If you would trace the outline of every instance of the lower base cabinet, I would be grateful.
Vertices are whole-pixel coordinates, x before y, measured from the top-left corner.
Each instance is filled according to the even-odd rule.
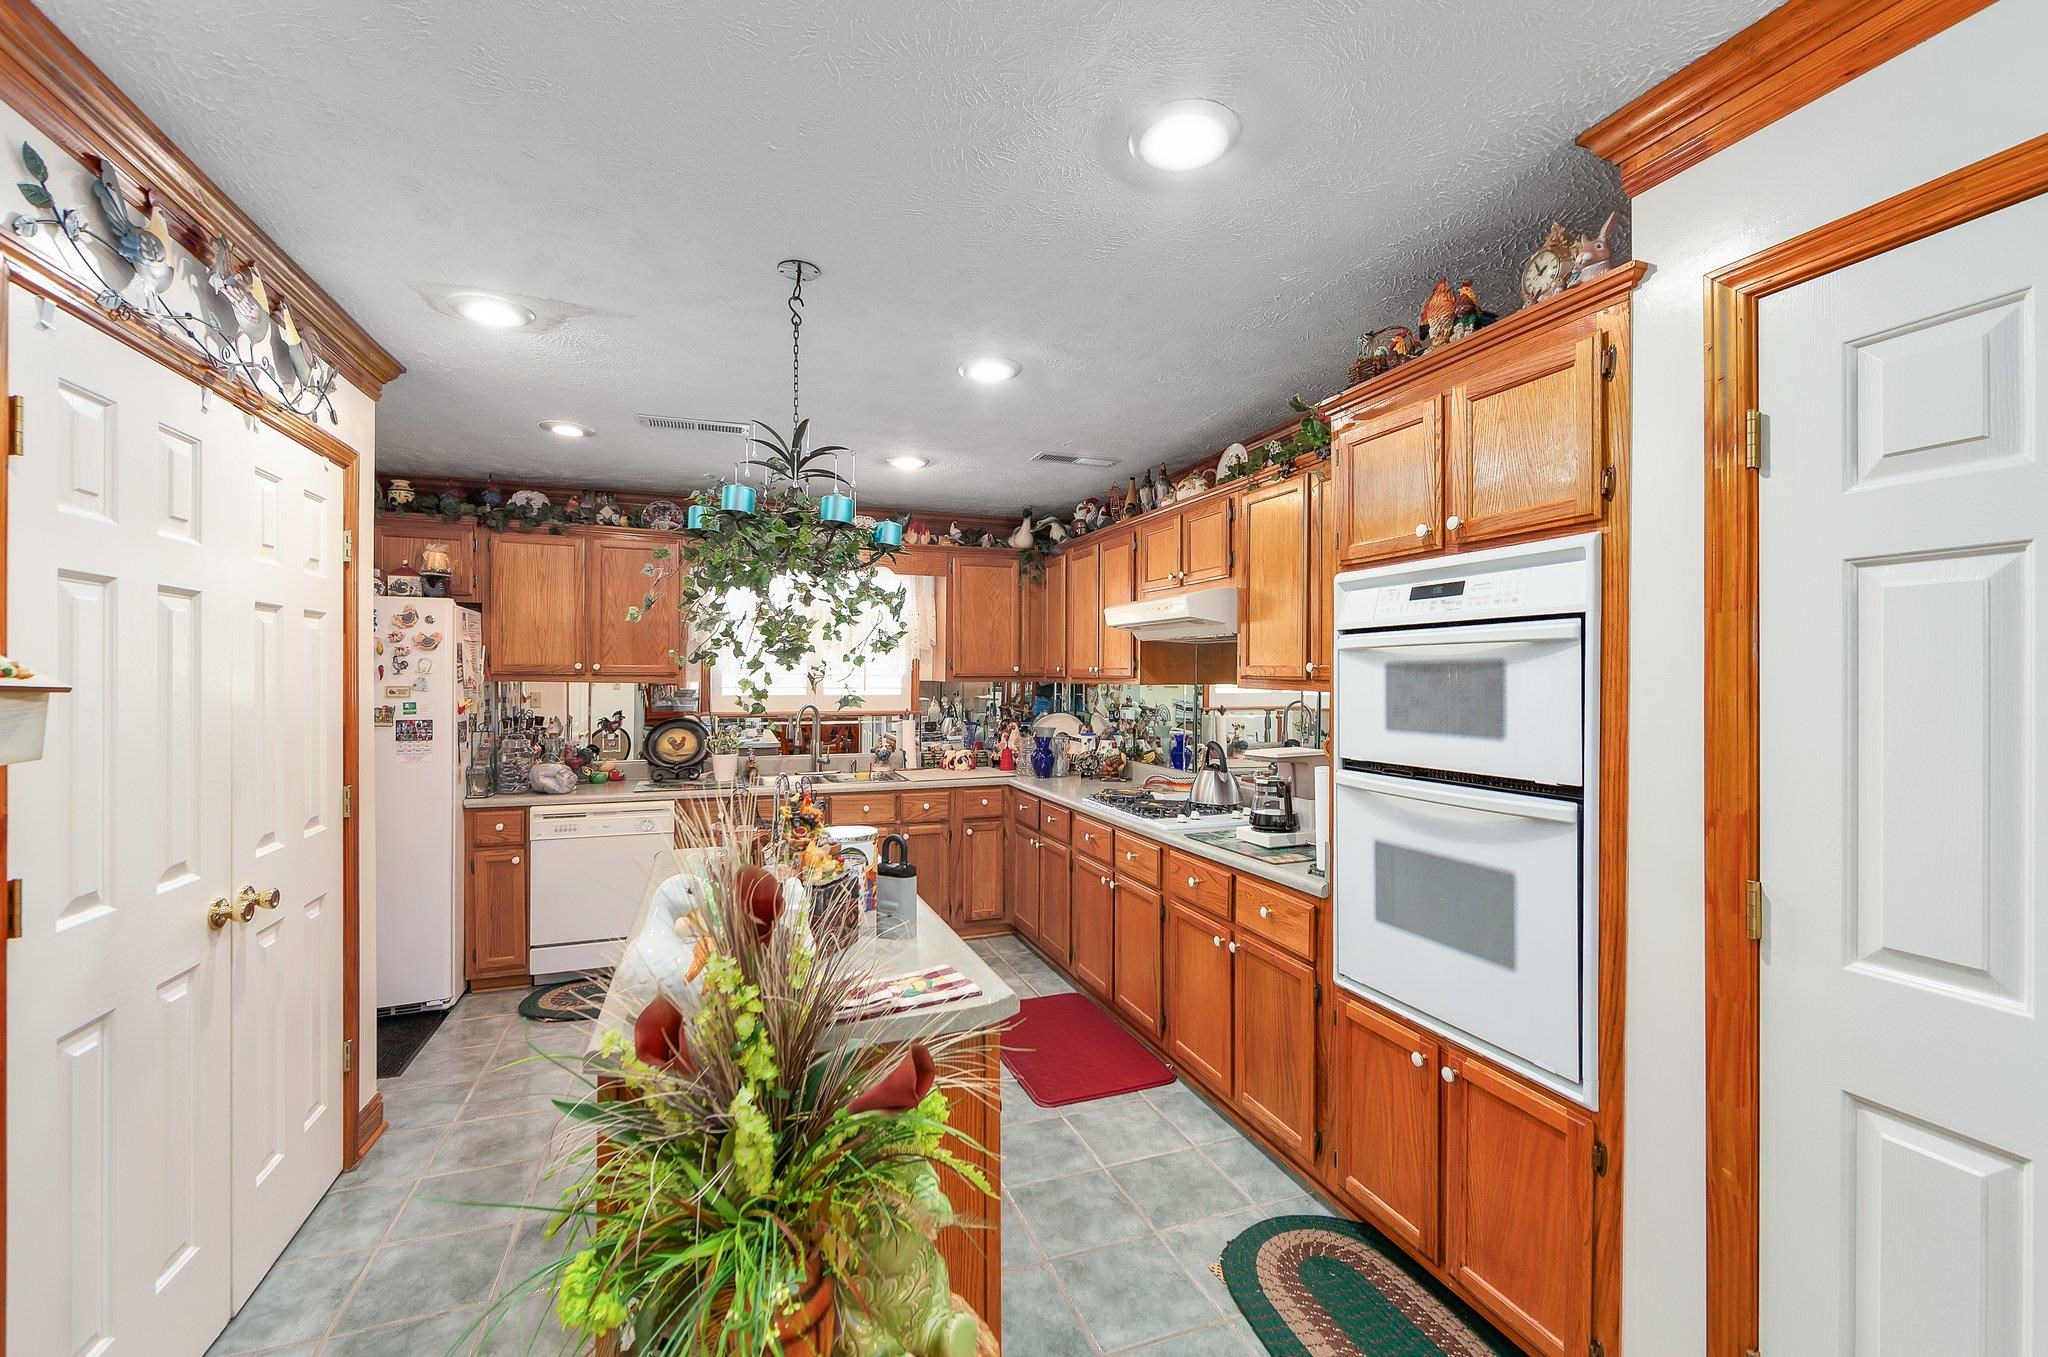
[[[957,854],[956,893],[959,904],[958,919],[965,923],[999,922],[1004,914],[1005,864],[1004,860],[1005,844],[1004,821],[999,818],[966,821],[955,844]]]
[[[905,824],[892,831],[905,837],[907,855],[917,874],[917,887],[920,897],[937,912],[951,921],[956,918],[953,888],[952,851],[952,835],[948,824],[940,822],[928,824]]]
[[[1447,1047],[1382,1011],[1346,996],[1337,1005],[1332,1097],[1336,1174],[1346,1197],[1369,1220],[1439,1267],[1481,1303],[1488,1316],[1536,1353],[1578,1357],[1590,1350],[1592,1320],[1594,1135],[1586,1113],[1477,1059]]]
[[[465,913],[467,952],[465,979],[478,989],[524,985],[529,979],[528,877],[527,848],[523,845],[470,848]]]
[[[1041,841],[1037,848],[1037,921],[1039,945],[1047,954],[1064,963],[1071,960],[1070,850],[1066,845]]]
[[[1232,989],[1233,955],[1229,925],[1177,901],[1168,904],[1164,949],[1170,1020],[1167,1043],[1169,1053],[1179,1067],[1226,1100],[1235,1097]]]
[[[1105,1000],[1111,996],[1115,961],[1114,893],[1108,872],[1087,860],[1075,858],[1071,875],[1071,971],[1086,988]]]
[[[1164,1030],[1164,980],[1162,962],[1162,932],[1165,918],[1159,893],[1129,877],[1119,875],[1113,880],[1114,917],[1114,1007],[1120,1015],[1156,1039]]]
[[[1012,823],[1008,832],[1006,874],[1007,878],[1006,901],[1012,925],[1033,942],[1041,942],[1041,878],[1038,842],[1025,830]]]
[[[1311,1161],[1316,1155],[1316,983],[1313,969],[1306,963],[1241,931],[1237,934],[1233,983],[1235,1099],[1239,1111],[1300,1160]]]

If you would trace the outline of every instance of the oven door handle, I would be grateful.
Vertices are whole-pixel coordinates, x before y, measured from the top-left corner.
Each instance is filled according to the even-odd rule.
[[[1429,806],[1493,815],[1559,823],[1577,823],[1580,811],[1578,802],[1521,794],[1501,792],[1485,788],[1431,782],[1344,770],[1334,773],[1334,781],[1340,787]]]
[[[1464,625],[1404,630],[1361,632],[1338,635],[1336,644],[1339,651],[1393,649],[1431,649],[1446,655],[1454,650],[1493,649],[1560,641],[1580,641],[1583,624],[1576,618],[1563,618],[1529,622],[1513,622],[1490,625]]]

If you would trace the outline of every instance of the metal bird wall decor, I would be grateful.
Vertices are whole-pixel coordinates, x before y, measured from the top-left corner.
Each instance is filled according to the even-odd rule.
[[[324,413],[332,425],[341,422],[331,396],[339,381],[338,369],[317,355],[314,338],[294,325],[288,306],[280,300],[274,325],[271,301],[254,262],[235,268],[233,250],[225,237],[216,238],[207,284],[232,317],[232,325],[172,304],[164,295],[176,277],[176,258],[163,210],[154,204],[147,220],[139,224],[130,213],[117,171],[104,157],[91,189],[104,225],[96,230],[78,207],[58,207],[49,187],[49,165],[34,147],[24,141],[18,153],[28,177],[16,184],[24,199],[41,215],[17,212],[7,219],[7,227],[25,240],[48,228],[68,245],[80,271],[96,286],[96,303],[108,313],[135,317],[162,331],[178,334],[218,372],[229,374],[270,405],[316,422]],[[129,266],[131,276],[120,286],[109,280],[90,245],[112,252]],[[282,374],[274,357],[278,339],[282,339],[291,375]]]

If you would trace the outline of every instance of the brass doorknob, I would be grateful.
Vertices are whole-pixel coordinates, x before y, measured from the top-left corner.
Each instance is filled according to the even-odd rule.
[[[241,917],[245,922],[252,918],[255,908],[276,909],[280,900],[280,892],[274,888],[266,892],[258,893],[253,886],[245,886],[237,896],[236,903],[242,906]]]
[[[209,907],[207,916],[210,930],[219,931],[238,918],[247,921],[249,913],[240,912],[224,897],[215,900]]]

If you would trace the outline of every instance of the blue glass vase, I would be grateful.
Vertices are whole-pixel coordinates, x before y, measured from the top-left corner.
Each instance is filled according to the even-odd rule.
[[[1034,736],[1034,746],[1031,756],[1031,764],[1034,775],[1042,779],[1051,777],[1055,760],[1051,737],[1047,735]]]

